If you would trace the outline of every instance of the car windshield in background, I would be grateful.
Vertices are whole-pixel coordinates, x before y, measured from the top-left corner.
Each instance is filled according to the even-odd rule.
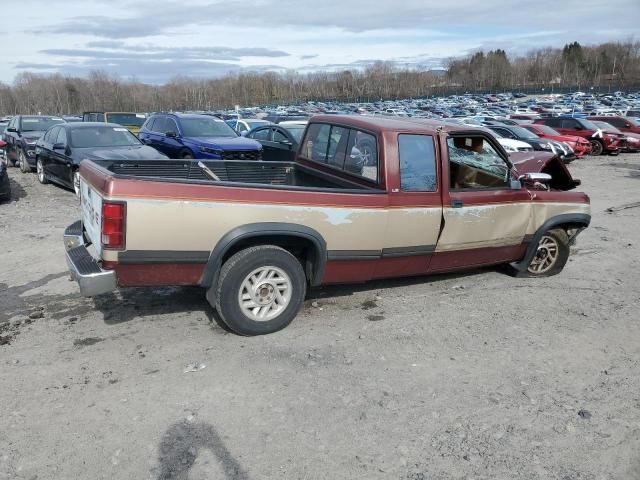
[[[110,123],[114,123],[126,126],[134,126],[141,127],[146,120],[146,118],[143,114],[125,113],[107,113],[107,121]]]
[[[302,126],[296,126],[282,127],[284,128],[292,135],[297,142],[301,142],[302,135],[306,127],[305,125],[300,125]]]
[[[636,127],[640,127],[640,120],[635,118],[632,118],[628,117],[627,119],[629,123]]]
[[[32,131],[46,131],[52,126],[60,123],[64,123],[64,119],[53,117],[23,117],[21,123],[21,129],[23,132]]]
[[[556,136],[560,136],[560,133],[548,126],[544,125],[536,125],[544,134]]]
[[[518,127],[514,126],[510,128],[519,138],[534,139],[538,139],[539,137],[534,133],[522,127]]]
[[[591,121],[583,119],[580,119],[579,121],[584,128],[594,130],[598,130],[599,128],[598,126]]]
[[[109,147],[117,147],[136,146],[142,143],[124,127],[89,127],[87,128],[78,128],[70,130],[71,141],[71,145],[76,148]]]
[[[606,122],[602,121],[593,121],[593,122],[597,127],[597,128],[605,130],[610,132],[617,133],[622,133],[618,128]]]
[[[184,137],[237,137],[236,133],[227,123],[221,120],[208,117],[206,118],[181,118],[180,121],[183,131]]]
[[[249,129],[252,129],[261,126],[269,124],[271,122],[260,120],[253,120],[255,121],[249,120],[245,120],[245,121],[249,127]]]

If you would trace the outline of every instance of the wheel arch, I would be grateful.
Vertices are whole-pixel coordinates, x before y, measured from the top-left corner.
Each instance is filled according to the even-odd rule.
[[[303,268],[311,285],[315,286],[321,283],[327,258],[327,251],[326,242],[320,233],[314,229],[303,225],[277,222],[261,222],[239,226],[226,233],[218,242],[212,251],[206,265],[200,282],[201,286],[208,288],[216,284],[221,267],[228,258],[242,249],[257,245],[274,245],[282,247],[304,262]],[[302,251],[303,257],[299,256]]]
[[[520,272],[526,271],[536,252],[538,244],[545,232],[551,229],[560,227],[566,230],[575,228],[581,230],[589,226],[592,217],[588,214],[574,213],[570,214],[563,214],[555,216],[546,221],[542,226],[540,226],[532,237],[524,256],[520,261],[512,263],[511,266]]]

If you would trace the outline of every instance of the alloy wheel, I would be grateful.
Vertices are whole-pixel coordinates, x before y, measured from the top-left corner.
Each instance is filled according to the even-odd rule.
[[[549,235],[544,235],[538,245],[536,253],[528,268],[528,272],[535,274],[544,274],[553,268],[558,258],[559,252],[559,246],[556,239]]]
[[[250,319],[256,321],[269,321],[279,316],[286,308],[291,300],[292,290],[292,283],[290,277],[280,268],[273,266],[263,266],[254,270],[246,276],[239,289],[238,300],[242,312]]]

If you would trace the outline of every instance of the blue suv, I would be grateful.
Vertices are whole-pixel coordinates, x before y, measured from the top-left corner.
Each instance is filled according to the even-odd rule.
[[[139,139],[144,143],[158,150],[173,159],[194,159],[253,160],[262,160],[262,147],[259,142],[239,136],[233,129],[222,120],[208,115],[186,114],[167,114],[161,113],[150,116],[141,128],[139,134]]]

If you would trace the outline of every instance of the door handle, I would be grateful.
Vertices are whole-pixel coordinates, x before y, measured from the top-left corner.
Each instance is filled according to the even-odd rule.
[[[458,199],[452,199],[451,203],[451,207],[454,208],[461,208],[464,206],[464,202],[462,200]]]

